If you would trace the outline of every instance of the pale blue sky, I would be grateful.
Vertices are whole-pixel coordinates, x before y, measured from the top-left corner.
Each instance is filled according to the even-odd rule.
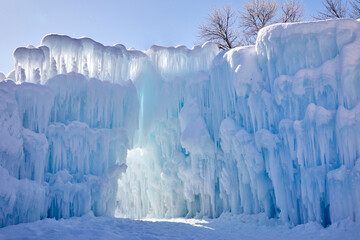
[[[197,33],[197,26],[203,22],[206,15],[215,7],[221,7],[230,3],[235,9],[243,6],[244,0],[127,0],[97,0],[19,0],[0,0],[0,71],[6,74],[14,68],[12,53],[17,47],[31,45],[38,46],[43,36],[49,33],[65,34],[74,37],[87,36],[105,45],[112,45],[118,43],[124,44],[125,46],[143,50],[147,49],[152,45],[174,46],[179,45],[193,46],[194,42],[198,42]],[[317,11],[322,8],[321,0],[303,0],[306,10],[307,20]]]

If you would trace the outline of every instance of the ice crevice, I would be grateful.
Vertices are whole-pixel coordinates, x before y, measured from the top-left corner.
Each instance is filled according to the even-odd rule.
[[[0,226],[32,221],[48,217],[63,218],[83,215],[90,211],[97,215],[108,215],[133,218],[217,217],[226,212],[252,214],[264,212],[269,217],[279,218],[284,222],[294,225],[315,221],[325,226],[347,218],[358,223],[360,215],[360,22],[342,19],[291,24],[275,24],[261,30],[255,46],[238,47],[227,51],[220,51],[214,43],[207,43],[189,49],[183,46],[169,48],[154,46],[146,51],[131,50],[122,45],[105,46],[88,38],[77,39],[53,34],[44,37],[39,47],[20,47],[14,51],[15,71],[7,76],[0,73],[0,180],[7,184],[0,187]]]

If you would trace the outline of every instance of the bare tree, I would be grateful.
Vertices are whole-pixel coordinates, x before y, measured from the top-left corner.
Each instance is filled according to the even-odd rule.
[[[206,19],[206,23],[199,26],[199,37],[204,40],[208,41],[212,41],[216,43],[220,49],[226,50],[235,47],[239,44],[239,35],[235,29],[234,25],[237,19],[237,17],[235,13],[230,6],[226,6],[222,9],[218,8],[213,9],[212,13],[208,15]]]
[[[352,13],[351,11],[350,17],[356,19],[360,18],[360,0],[355,0],[355,1],[351,3],[352,9]]]
[[[325,8],[323,11],[319,12],[319,13],[318,17],[314,17],[319,20],[324,19],[344,18],[347,16],[347,0],[343,1],[344,0],[326,0],[322,2]]]
[[[250,44],[254,44],[256,40],[256,37],[260,29],[272,23],[272,21],[276,13],[278,6],[276,0],[252,0],[244,4],[244,10],[239,12],[241,20],[240,25],[244,30],[245,41]]]
[[[290,22],[298,22],[302,20],[304,16],[304,9],[302,1],[296,0],[289,0],[287,1],[281,5],[281,8],[282,14],[279,20],[279,22],[287,23]]]

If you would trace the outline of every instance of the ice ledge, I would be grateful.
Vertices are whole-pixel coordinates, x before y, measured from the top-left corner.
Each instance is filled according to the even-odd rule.
[[[16,49],[14,53],[15,63],[15,81],[20,82],[44,83],[50,78],[58,74],[63,74],[71,72],[79,73],[91,78],[92,77],[105,81],[120,83],[130,79],[135,82],[146,72],[152,71],[159,74],[166,79],[170,79],[175,78],[181,75],[193,75],[200,71],[205,71],[209,70],[213,58],[218,54],[219,50],[215,44],[209,42],[189,49],[185,46],[169,47],[152,46],[149,50],[145,51],[126,49],[124,45],[118,44],[111,46],[105,46],[89,38],[85,37],[77,39],[63,35],[49,34],[43,38],[39,47],[21,47]]]

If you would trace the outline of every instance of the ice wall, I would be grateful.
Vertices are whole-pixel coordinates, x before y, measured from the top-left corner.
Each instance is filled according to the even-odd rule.
[[[83,75],[71,73],[64,75],[59,75],[47,80],[45,85],[25,83],[18,85],[11,81],[0,82],[0,110],[1,114],[0,135],[0,176],[1,180],[0,195],[0,226],[38,220],[47,217],[61,218],[65,217],[80,216],[90,211],[98,215],[108,214],[113,216],[116,206],[117,179],[126,168],[125,162],[127,150],[130,146],[135,131],[138,127],[138,119],[139,105],[135,88],[131,81],[121,85],[105,82],[95,79],[86,79]]]
[[[20,86],[6,80],[0,84],[1,139],[0,144],[0,164],[3,178],[11,187],[0,187],[0,216],[3,225],[34,220],[45,217],[66,217],[77,216],[91,210],[98,215],[105,214],[134,218],[151,217],[216,217],[225,212],[253,214],[264,212],[270,217],[278,217],[292,225],[315,221],[327,225],[345,218],[359,221],[360,213],[360,123],[360,22],[351,20],[330,20],[328,21],[273,25],[261,30],[255,46],[248,46],[220,52],[214,44],[209,43],[189,49],[183,46],[166,48],[154,46],[147,51],[128,50],[122,45],[104,46],[88,38],[74,39],[66,36],[52,35],[45,36],[40,47],[19,48],[15,52],[15,80]],[[41,200],[35,204],[19,205],[16,201],[25,198],[29,204],[36,201],[35,193]],[[33,193],[24,193],[20,186],[28,184]],[[33,205],[31,213],[26,210]]]
[[[273,25],[260,31],[256,46],[242,47],[220,53],[215,57],[209,70],[190,77],[186,76],[158,86],[165,94],[161,96],[152,95],[148,98],[168,99],[167,92],[178,100],[171,104],[168,100],[160,106],[165,106],[164,117],[155,122],[151,133],[140,147],[129,152],[127,171],[120,183],[118,216],[141,218],[145,216],[166,217],[184,216],[193,217],[211,216],[216,217],[225,211],[248,214],[266,212],[269,217],[280,217],[283,221],[298,224],[314,221],[320,222],[325,226],[332,222],[349,217],[356,222],[359,218],[358,172],[359,147],[357,117],[360,87],[360,26],[358,21],[341,20],[310,23]]]

